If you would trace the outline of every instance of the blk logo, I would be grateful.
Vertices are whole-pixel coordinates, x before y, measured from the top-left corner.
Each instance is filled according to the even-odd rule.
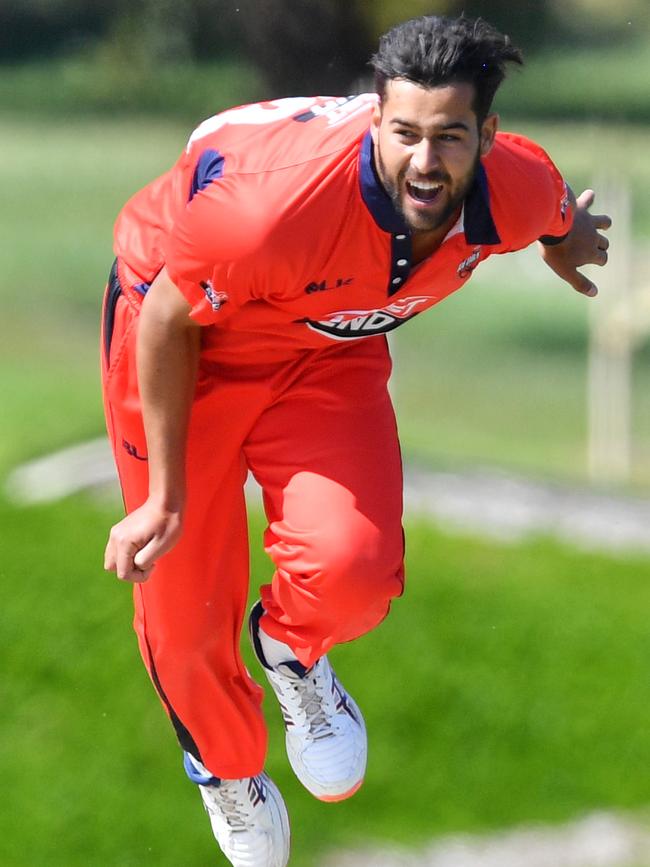
[[[334,283],[328,283],[325,279],[319,282],[313,281],[307,284],[304,289],[305,293],[310,294],[343,287],[351,284],[355,278],[349,277],[347,278],[337,278]]]
[[[122,446],[130,456],[140,461],[146,461],[149,459],[145,456],[138,455],[137,446],[129,442],[123,438],[122,441]]]

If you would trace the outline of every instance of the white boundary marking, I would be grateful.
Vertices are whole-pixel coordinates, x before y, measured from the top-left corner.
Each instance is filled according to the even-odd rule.
[[[490,835],[458,835],[442,837],[423,850],[415,852],[394,848],[376,848],[351,852],[333,852],[320,862],[319,867],[650,867],[650,830],[612,813],[598,812],[561,826],[530,826]]]
[[[84,490],[117,484],[117,476],[111,450],[107,438],[102,437],[63,449],[21,465],[13,470],[7,478],[4,487],[5,493],[11,502],[17,505],[25,505],[50,502]]]

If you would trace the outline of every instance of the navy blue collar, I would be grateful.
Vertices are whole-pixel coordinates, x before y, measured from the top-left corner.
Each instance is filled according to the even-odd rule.
[[[411,234],[401,215],[398,213],[380,181],[375,165],[372,138],[369,130],[362,140],[360,152],[360,169],[359,173],[361,194],[364,202],[378,226],[385,232]],[[493,245],[501,243],[490,211],[487,178],[483,165],[479,163],[479,169],[464,203],[464,230],[467,243]]]
[[[483,164],[479,163],[478,170],[464,203],[464,230],[467,243],[471,245],[496,245],[501,243],[490,209],[489,194],[487,175]]]
[[[389,196],[385,190],[379,178],[375,165],[371,132],[367,131],[362,141],[360,155],[360,169],[359,173],[361,193],[363,200],[378,226],[385,232],[410,234],[409,230],[401,215],[397,212]]]

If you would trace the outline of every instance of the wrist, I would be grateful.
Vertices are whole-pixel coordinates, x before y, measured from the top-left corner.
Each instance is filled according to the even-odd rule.
[[[539,237],[538,241],[545,247],[555,246],[562,243],[567,238],[570,233],[568,232],[561,236],[554,236],[546,235]]]
[[[177,515],[182,516],[185,505],[185,492],[177,489],[171,490],[161,490],[153,488],[149,490],[148,503],[162,514],[169,515]]]

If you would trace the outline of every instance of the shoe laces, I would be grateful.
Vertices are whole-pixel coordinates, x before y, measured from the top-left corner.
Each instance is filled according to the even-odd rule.
[[[299,713],[304,719],[308,732],[312,739],[317,740],[333,736],[332,723],[330,717],[336,713],[331,692],[331,678],[326,678],[326,668],[319,661],[303,678],[290,678],[289,687],[292,693],[292,698],[297,699]]]
[[[241,832],[249,830],[252,824],[251,806],[251,787],[258,793],[263,793],[263,800],[265,800],[265,787],[261,777],[253,777],[246,781],[224,781],[217,787],[211,787],[213,796],[210,800],[210,805],[214,804],[214,811],[206,804],[207,810],[224,819],[233,832]],[[247,793],[243,787],[245,783],[247,787]]]

